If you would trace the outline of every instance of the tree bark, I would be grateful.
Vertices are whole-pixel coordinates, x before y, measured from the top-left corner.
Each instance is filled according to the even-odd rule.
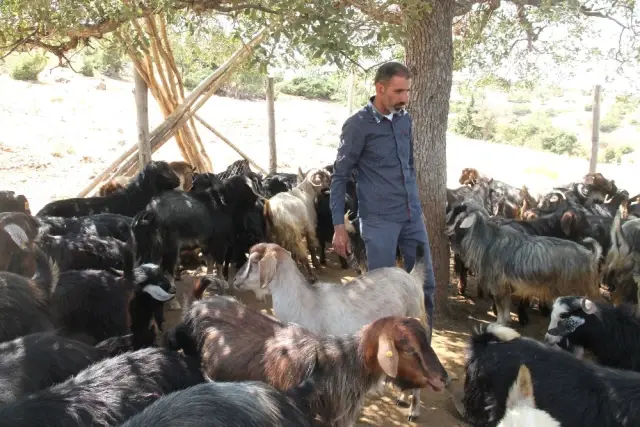
[[[448,294],[449,272],[449,243],[444,231],[446,195],[446,136],[453,71],[453,51],[452,28],[455,5],[454,0],[439,0],[431,2],[431,11],[426,13],[419,19],[408,24],[408,36],[405,43],[405,61],[413,76],[410,94],[409,111],[413,118],[414,158],[419,192],[429,238],[436,283],[436,316],[440,315],[446,308]]]

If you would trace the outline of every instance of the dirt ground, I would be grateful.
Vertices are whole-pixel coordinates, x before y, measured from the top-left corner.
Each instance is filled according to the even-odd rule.
[[[447,313],[434,320],[433,346],[441,361],[454,380],[453,391],[461,391],[464,383],[464,359],[467,342],[474,325],[495,321],[490,305],[489,300],[474,300],[457,295],[456,287],[449,284],[449,295]],[[422,395],[421,418],[415,423],[407,423],[408,408],[397,406],[395,402],[398,394],[389,389],[381,398],[368,400],[356,426],[377,426],[381,427],[404,426],[435,426],[460,427],[469,425],[460,419],[452,402],[451,395],[448,391],[438,393],[424,390]],[[523,328],[517,322],[514,313],[512,326],[524,335],[542,340],[549,320],[541,316],[538,311],[531,311],[530,324]],[[354,271],[341,269],[334,254],[330,253],[327,258],[327,265],[319,273],[320,280],[341,281],[346,282],[356,275]],[[182,280],[176,283],[178,290],[177,299],[182,302],[186,291],[192,288],[194,278],[206,273],[204,269],[183,273]],[[272,314],[270,297],[263,303],[256,301],[251,292],[233,295],[243,302],[253,307]],[[165,329],[171,327],[179,322],[181,314],[179,310],[166,309]],[[475,296],[476,290],[474,278],[469,276],[468,294]],[[457,283],[452,270],[450,282],[455,285]]]

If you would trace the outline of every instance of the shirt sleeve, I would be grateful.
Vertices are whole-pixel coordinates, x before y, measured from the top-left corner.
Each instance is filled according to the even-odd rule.
[[[336,159],[334,163],[334,172],[332,176],[330,194],[330,201],[333,225],[344,224],[344,217],[346,185],[350,178],[352,171],[357,164],[365,144],[365,140],[363,132],[359,128],[352,118],[346,121],[342,128],[339,147]]]

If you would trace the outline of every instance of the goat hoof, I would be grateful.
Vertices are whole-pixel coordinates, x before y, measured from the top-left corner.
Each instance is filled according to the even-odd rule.
[[[410,415],[407,417],[407,421],[410,422],[416,422],[418,420],[419,416],[417,415]]]

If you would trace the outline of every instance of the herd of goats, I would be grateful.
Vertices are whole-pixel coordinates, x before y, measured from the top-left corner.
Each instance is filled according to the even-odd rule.
[[[426,274],[424,248],[419,246],[415,265],[410,273],[397,266],[367,271],[366,252],[360,235],[355,173],[347,185],[344,220],[353,247],[348,259],[340,259],[341,268],[353,268],[358,275],[346,284],[319,281],[316,271],[326,263],[325,250],[334,235],[329,201],[332,166],[290,173],[257,174],[241,159],[219,174],[197,173],[185,162],[150,161],[133,179],[115,178],[101,187],[97,196],[53,201],[32,216],[26,196],[0,190],[0,426],[25,427],[109,426],[242,426],[269,427],[354,426],[367,398],[379,395],[388,384],[399,389],[398,405],[409,399],[408,420],[420,417],[420,389],[452,393],[450,377],[430,343],[422,285]],[[445,228],[455,260],[459,293],[466,294],[468,272],[476,276],[478,297],[492,297],[497,323],[478,325],[468,343],[463,396],[455,401],[458,411],[472,426],[605,427],[640,426],[640,323],[638,310],[640,275],[640,202],[597,172],[535,199],[529,192],[465,168],[458,189],[448,189]],[[512,296],[518,297],[519,323],[528,323],[527,309],[534,300],[550,319],[544,343],[523,336],[509,327]],[[178,303],[175,284],[185,270],[206,265],[207,274],[198,278]],[[275,318],[241,302],[234,291],[252,291],[259,300],[271,295]],[[164,328],[165,310],[182,309],[182,320],[174,327]]]

